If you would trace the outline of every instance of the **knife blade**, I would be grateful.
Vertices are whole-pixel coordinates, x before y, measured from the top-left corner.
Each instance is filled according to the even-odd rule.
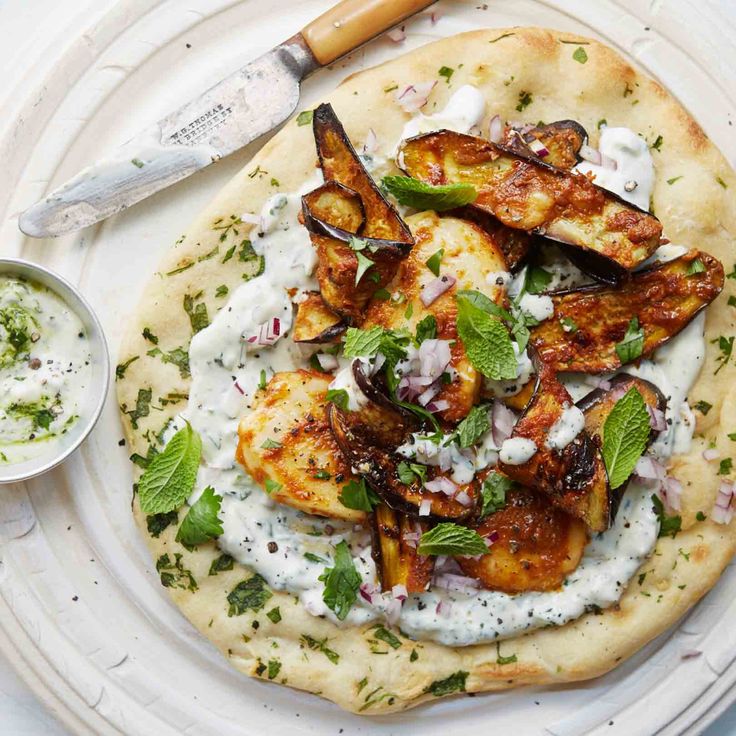
[[[20,215],[19,228],[30,237],[53,237],[86,227],[109,217],[175,183],[246,145],[285,121],[295,110],[299,102],[301,80],[437,0],[344,0],[291,38],[249,63],[190,102],[147,128],[107,157],[89,166]]]

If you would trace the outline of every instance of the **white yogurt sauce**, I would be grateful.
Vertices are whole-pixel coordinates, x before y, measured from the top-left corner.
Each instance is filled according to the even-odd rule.
[[[16,463],[47,453],[78,419],[91,381],[91,357],[88,339],[81,321],[60,297],[46,287],[10,276],[0,276],[0,463]]]
[[[594,164],[588,161],[582,161],[574,169],[580,172],[595,176],[594,180],[597,185],[614,193],[644,210],[648,210],[654,185],[654,169],[652,157],[646,141],[629,128],[607,126],[602,128],[598,147],[602,155],[616,161],[616,167]]]
[[[540,322],[552,317],[554,313],[554,306],[550,296],[541,294],[541,295],[525,293],[519,302],[519,306],[522,311]]]
[[[334,545],[344,539],[350,544],[356,567],[365,582],[376,583],[368,533],[352,525],[308,515],[274,502],[234,462],[238,419],[250,404],[263,370],[267,379],[276,371],[304,367],[310,351],[295,346],[287,336],[270,348],[246,352],[241,338],[271,317],[279,316],[285,329],[291,325],[292,304],[306,288],[316,288],[312,276],[316,258],[305,229],[297,224],[300,194],[312,189],[320,181],[308,182],[298,194],[279,195],[265,206],[260,221],[267,232],[253,240],[254,249],[266,256],[265,274],[237,288],[210,326],[195,335],[190,350],[192,381],[189,404],[183,415],[203,437],[204,459],[192,501],[210,484],[224,497],[221,514],[225,533],[217,540],[220,547],[242,563],[258,571],[274,589],[286,590],[297,596],[308,611],[340,624],[322,600],[323,585],[317,578],[331,562]],[[612,528],[596,536],[589,544],[579,566],[559,591],[515,595],[483,590],[467,594],[437,590],[408,598],[398,614],[398,625],[410,636],[461,646],[510,637],[540,626],[563,624],[582,615],[590,607],[613,605],[656,542],[658,527],[650,499],[651,491],[630,483]],[[670,398],[668,416],[674,423],[655,446],[662,456],[687,450],[693,427],[684,421],[687,391],[697,376],[704,350],[702,317],[697,320],[637,369],[625,368],[656,382]],[[419,113],[403,132],[408,135],[443,127],[466,131],[481,120],[485,100],[475,88],[465,86],[454,95],[443,112],[429,117]],[[473,452],[460,452],[454,444],[445,459],[419,437],[402,451],[426,464],[446,464],[456,480],[497,461],[499,454],[490,432]],[[651,190],[652,171],[643,171],[646,158],[634,133],[609,128],[601,138],[605,155],[620,157],[619,176],[639,176],[637,197]],[[391,608],[396,616],[396,601],[388,594],[372,604],[359,597],[344,623],[353,625],[383,618]],[[507,461],[523,462],[537,447],[516,447],[507,440],[499,453]],[[570,410],[553,441],[563,444],[576,428],[579,420]],[[354,384],[343,368],[332,385],[351,391]],[[526,375],[531,368],[526,354],[519,356],[520,374]],[[584,382],[571,376],[566,381],[572,392]],[[307,559],[305,553],[317,554],[324,562]],[[269,553],[268,542],[276,542],[278,551]],[[293,301],[285,289],[297,290]]]
[[[505,440],[502,444],[499,455],[501,461],[509,465],[520,465],[528,461],[537,451],[537,445],[530,439],[519,437],[513,437]]]
[[[565,406],[561,415],[549,430],[546,442],[547,447],[554,449],[561,450],[571,443],[585,427],[585,418],[583,412],[577,407],[573,405]]]

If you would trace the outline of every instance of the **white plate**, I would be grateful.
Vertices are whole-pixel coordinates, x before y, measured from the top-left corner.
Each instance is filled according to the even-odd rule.
[[[113,397],[89,443],[63,466],[46,477],[0,491],[0,647],[34,689],[75,733],[230,735],[291,734],[443,734],[463,728],[476,733],[620,734],[697,733],[734,699],[736,644],[736,570],[731,566],[715,590],[679,624],[610,675],[573,687],[538,688],[441,702],[401,715],[367,720],[347,714],[316,697],[255,681],[236,673],[169,603],[130,515],[130,470]],[[27,257],[57,270],[82,287],[103,321],[114,357],[124,322],[161,253],[179,236],[190,218],[253,153],[253,146],[90,231],[54,242],[25,240],[16,229],[17,213],[47,191],[148,123],[284,38],[331,4],[330,0],[188,0],[106,0],[64,19],[68,25],[48,49],[34,48],[18,64],[18,88],[7,98],[0,127],[2,254]],[[409,24],[409,39],[399,47],[384,38],[306,83],[302,106],[307,107],[347,74],[435,38],[482,26],[545,25],[597,36],[627,54],[666,85],[687,107],[732,161],[736,147],[730,124],[736,87],[733,16],[717,6],[680,0],[500,0],[442,1],[443,18],[433,26],[427,16]],[[700,657],[682,660],[683,650],[701,649]]]

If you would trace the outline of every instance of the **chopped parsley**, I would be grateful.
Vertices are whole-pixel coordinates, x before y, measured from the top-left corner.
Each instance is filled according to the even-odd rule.
[[[445,78],[446,83],[449,84],[450,80],[454,73],[454,69],[443,65],[438,71],[438,75]]]
[[[515,109],[519,112],[521,112],[533,102],[533,98],[531,93],[523,90],[519,93],[518,102]]]

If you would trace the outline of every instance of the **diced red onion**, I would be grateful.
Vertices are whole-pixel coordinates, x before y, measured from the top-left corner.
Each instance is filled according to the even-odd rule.
[[[243,337],[247,344],[254,345],[268,346],[274,344],[281,336],[281,327],[279,317],[274,317],[265,323],[258,325],[255,332]]]
[[[681,509],[682,483],[678,479],[668,476],[665,480],[663,486],[663,491],[667,504],[671,510],[680,511]]]
[[[646,407],[650,417],[650,425],[652,429],[658,432],[664,431],[667,426],[664,412],[658,408],[649,406],[647,403]]]
[[[734,484],[723,480],[720,485],[715,504],[711,512],[711,519],[717,523],[722,524],[729,524],[733,516],[732,500],[734,493]]]
[[[446,600],[440,600],[437,605],[435,610],[437,614],[443,617],[449,617],[452,607],[452,601]]]
[[[433,577],[432,582],[432,586],[444,590],[465,593],[469,593],[475,591],[480,587],[480,583],[473,578],[466,576],[449,573],[442,573]]]
[[[242,395],[244,395],[244,391],[237,380],[236,380],[233,385],[234,388]]]
[[[442,399],[437,401],[432,401],[427,404],[425,408],[432,413],[436,413],[444,411],[450,408],[450,403],[446,400]]]
[[[579,155],[585,160],[595,165],[601,165],[602,161],[602,156],[599,150],[596,149],[587,144],[583,144],[580,148]]]
[[[326,371],[331,371],[337,369],[339,365],[339,362],[336,356],[328,354],[321,353],[317,355],[317,360],[321,368]]]
[[[397,584],[392,587],[392,594],[394,598],[401,601],[406,600],[408,596],[408,592],[406,586],[402,584]]]
[[[708,448],[702,452],[702,455],[705,460],[709,462],[713,461],[719,458],[719,451],[715,448]]]
[[[370,583],[362,583],[359,588],[359,592],[362,598],[372,605],[374,605],[381,597],[380,592],[380,588],[374,584]]]
[[[240,217],[241,220],[247,224],[260,225],[261,220],[260,215],[252,213],[243,213]]]
[[[435,381],[424,391],[417,397],[417,400],[420,405],[426,407],[439,392],[441,388],[438,381]]]
[[[418,516],[422,517],[423,516],[429,516],[431,513],[431,499],[425,499],[421,501],[418,510]]]
[[[514,413],[500,401],[494,401],[492,411],[492,434],[495,445],[500,448],[504,440],[509,439],[516,421],[516,417]]]
[[[497,114],[492,117],[489,124],[489,140],[493,143],[500,143],[503,137],[503,130],[504,126],[501,117]]]
[[[444,275],[433,280],[424,286],[420,293],[420,299],[425,307],[428,307],[456,283],[456,279],[452,276],[448,275]]]
[[[450,479],[444,476],[436,476],[438,477],[424,483],[424,488],[432,492],[441,492],[448,496],[454,495],[458,491],[458,486]]]
[[[439,11],[434,11],[430,13],[430,17],[432,25],[435,25],[439,20],[442,16],[442,13]]]
[[[666,476],[666,469],[660,462],[649,456],[641,456],[637,462],[633,473],[641,479],[664,481]]]
[[[461,491],[455,496],[455,500],[463,506],[468,507],[472,505],[473,501],[469,494],[465,491]]]
[[[396,43],[400,43],[406,39],[405,26],[400,26],[402,27],[397,27],[389,31],[387,35],[389,39]]]
[[[432,90],[437,83],[434,79],[433,81],[414,84],[405,86],[396,92],[396,101],[405,112],[410,113],[418,112],[427,102]]]
[[[611,384],[609,380],[605,379],[595,376],[590,375],[584,377],[584,382],[589,385],[607,391],[611,388]]]
[[[684,659],[688,659],[695,658],[701,656],[702,651],[697,649],[685,649],[681,651],[681,659],[686,660]]]
[[[363,147],[363,153],[370,154],[374,153],[378,147],[378,140],[375,132],[373,128],[369,128]]]
[[[423,341],[418,350],[418,355],[420,363],[420,375],[427,376],[436,379],[440,377],[450,362],[451,358],[450,340],[428,339]]]
[[[549,152],[542,142],[536,139],[534,139],[527,144],[532,151],[538,156],[542,158],[548,155]]]
[[[421,536],[421,532],[416,531],[414,532],[405,532],[402,536],[403,540],[408,543],[417,543]]]

